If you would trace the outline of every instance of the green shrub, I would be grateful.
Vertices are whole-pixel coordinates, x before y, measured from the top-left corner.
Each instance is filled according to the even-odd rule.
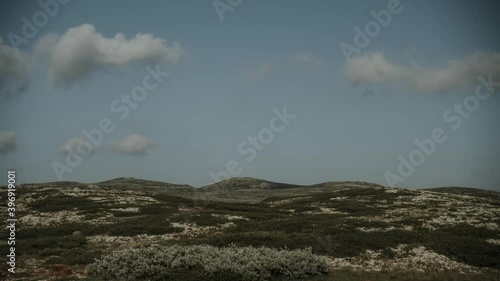
[[[198,276],[196,280],[235,280],[252,281],[286,279],[302,279],[314,275],[319,275],[327,272],[327,264],[325,258],[312,254],[311,249],[301,250],[279,250],[267,248],[241,247],[232,246],[221,248],[205,245],[159,247],[157,244],[146,248],[129,249],[115,252],[109,255],[102,257],[87,267],[87,275],[95,277],[99,277],[109,280],[192,280],[190,276],[195,272]]]
[[[478,267],[487,267],[500,269],[500,246],[486,242],[487,239],[498,237],[498,232],[484,228],[480,228],[468,225],[455,225],[457,226],[445,227],[433,232],[433,236],[430,236],[429,248],[440,254],[448,256],[454,260]]]
[[[41,237],[36,239],[32,239],[20,240],[19,244],[16,248],[19,255],[30,254],[35,254],[39,256],[48,256],[56,254],[76,248],[80,247],[84,247],[86,244],[86,238],[82,236],[76,236],[68,235],[70,236],[50,237]]]
[[[59,253],[59,255],[54,257],[50,257],[46,262],[46,264],[54,264],[75,265],[84,265],[92,263],[94,259],[102,255],[102,252],[99,250],[87,250],[79,248],[76,248]]]
[[[141,206],[139,209],[140,213],[146,215],[157,214],[161,214],[168,215],[176,213],[178,211],[174,208],[165,206],[162,205],[153,204],[149,205]]]
[[[101,204],[92,200],[88,198],[83,197],[61,196],[54,196],[43,199],[34,201],[28,205],[33,209],[42,212],[66,211],[75,209],[79,210],[94,211],[98,211],[102,208]]]
[[[156,235],[179,232],[183,230],[182,229],[171,226],[164,216],[160,215],[152,215],[144,217],[136,217],[100,227],[100,231],[107,230],[108,235],[119,236],[133,236],[141,234]]]

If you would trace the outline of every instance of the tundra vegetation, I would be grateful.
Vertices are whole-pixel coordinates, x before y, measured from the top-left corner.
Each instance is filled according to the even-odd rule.
[[[5,270],[0,271],[0,279],[19,280],[318,280],[500,280],[500,194],[492,191],[460,188],[444,188],[425,190],[388,188],[365,182],[333,182],[307,186],[288,185],[247,178],[231,179],[198,189],[188,186],[126,178],[92,184],[61,182],[20,185],[16,197],[19,225],[16,240],[16,253],[20,262],[15,275],[7,275]],[[1,252],[7,251],[6,238],[0,241]]]

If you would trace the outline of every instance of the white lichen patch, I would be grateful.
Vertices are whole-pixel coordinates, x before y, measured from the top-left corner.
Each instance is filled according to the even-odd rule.
[[[318,207],[319,210],[317,211],[308,211],[304,212],[304,213],[312,215],[319,214],[347,214],[347,213],[339,211],[338,210],[334,208],[322,207]]]
[[[281,200],[268,202],[269,205],[273,206],[277,206],[294,202],[294,201],[303,200],[309,199],[313,197],[311,196],[301,196],[303,197],[298,197],[285,199]]]
[[[74,187],[72,188],[63,188],[58,191],[61,195],[67,196],[78,197],[84,197],[100,203],[111,205],[120,204],[138,204],[136,205],[156,203],[158,202],[156,199],[152,198],[145,193],[140,191],[124,190],[118,190],[106,188],[102,188],[96,185],[89,185],[85,188]]]
[[[335,269],[341,269],[346,268],[361,271],[387,271],[402,270],[422,272],[433,271],[451,270],[463,273],[478,273],[481,269],[468,265],[453,261],[447,257],[436,253],[427,249],[423,246],[415,247],[411,249],[406,245],[400,245],[396,248],[390,249],[396,257],[390,259],[386,258],[382,255],[382,251],[377,251],[367,250],[359,256],[354,257],[340,258],[330,257],[329,264],[330,268]]]
[[[348,197],[344,196],[340,196],[338,197],[333,197],[328,200],[331,200],[338,201],[350,199]]]
[[[250,219],[242,216],[241,216],[225,214],[211,214],[212,216],[222,218],[229,220],[248,220]]]
[[[386,228],[373,228],[361,227],[357,227],[356,229],[363,232],[385,232],[397,230],[412,231],[414,230],[414,227],[410,225],[404,225],[400,227],[391,226]]]
[[[396,223],[404,219],[414,219],[420,222],[419,226],[432,230],[436,230],[444,226],[452,226],[466,224],[476,227],[483,227],[492,230],[500,230],[497,220],[500,215],[500,208],[493,204],[491,204],[491,200],[474,197],[466,195],[449,194],[426,191],[412,191],[404,190],[406,195],[397,196],[394,200],[390,201],[386,200],[379,200],[372,206],[384,209],[384,215],[374,216],[350,217],[353,219],[375,222]],[[408,193],[412,193],[409,197]]]
[[[58,211],[56,212],[40,212],[26,215],[20,218],[19,221],[23,226],[32,227],[38,227],[55,226],[67,223],[76,222],[83,222],[87,224],[95,225],[100,224],[110,224],[115,222],[118,220],[112,214],[104,212],[99,215],[98,217],[90,219],[86,218],[86,215],[82,214],[77,211]]]
[[[486,242],[497,245],[500,245],[500,239],[490,239],[486,240]]]
[[[428,229],[435,230],[441,226],[451,226],[461,224],[468,224],[477,227],[484,227],[491,230],[498,230],[499,228],[498,224],[491,222],[483,222],[483,220],[478,218],[470,217],[439,216],[439,217],[432,218],[426,221],[422,225],[423,227]]]
[[[216,225],[217,226],[200,226],[194,223],[171,223],[171,226],[181,228],[184,230],[182,232],[173,234],[175,238],[181,238],[179,237],[188,238],[192,238],[206,233],[220,231],[230,227],[237,226],[232,222],[228,222],[228,223]]]
[[[97,235],[87,237],[87,242],[97,244],[104,244],[110,246],[126,244],[140,244],[148,242],[155,242],[160,241],[171,240],[175,237],[171,234],[156,235],[152,235],[140,234],[142,235],[130,236],[119,236]]]
[[[140,210],[139,209],[138,207],[130,207],[126,208],[123,208],[109,209],[113,211],[126,212],[132,212],[136,213]]]
[[[60,225],[61,224],[71,222],[80,222],[84,219],[83,215],[78,214],[78,212],[70,211],[60,211],[56,212],[51,212],[43,213],[29,214],[20,218],[19,221],[23,226],[36,227],[40,227]]]

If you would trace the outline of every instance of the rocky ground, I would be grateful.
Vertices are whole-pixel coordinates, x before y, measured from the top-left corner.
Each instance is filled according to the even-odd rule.
[[[394,272],[394,279],[408,280],[403,276],[413,276],[411,280],[473,280],[477,278],[488,280],[500,280],[500,196],[497,192],[455,188],[416,190],[389,188],[362,182],[334,182],[308,186],[282,184],[247,178],[232,179],[199,189],[188,186],[126,178],[122,178],[100,183],[86,184],[67,182],[22,185],[18,187],[16,206],[19,218],[16,249],[18,265],[15,275],[6,275],[3,268],[0,279],[25,280],[94,280],[85,275],[85,266],[98,257],[114,250],[153,244],[206,244],[224,246],[231,243],[241,246],[261,246],[281,248],[312,248],[314,253],[328,257],[330,273],[316,280],[360,280],[360,276],[372,276],[364,280],[385,280]],[[2,253],[7,251],[6,236],[2,233],[1,245]],[[437,279],[425,279],[435,275]],[[1,210],[3,216],[7,210]]]

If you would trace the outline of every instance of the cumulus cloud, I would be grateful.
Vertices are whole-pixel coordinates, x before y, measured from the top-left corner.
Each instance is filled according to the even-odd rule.
[[[313,64],[320,65],[324,63],[325,61],[314,54],[310,53],[298,53],[295,55],[295,59],[300,62],[308,64]]]
[[[491,74],[495,77],[500,77],[500,53],[476,53],[460,60],[449,60],[443,68],[423,68],[412,62],[406,66],[397,64],[387,60],[383,54],[379,53],[372,53],[358,56],[348,62],[345,69],[348,76],[355,84],[382,83],[396,84],[413,90],[425,92],[449,92],[460,88],[477,84],[477,78],[480,74],[485,76]]]
[[[259,78],[266,75],[267,74],[274,68],[273,64],[269,63],[262,63],[257,70],[250,70],[245,72],[244,75],[247,79],[251,79],[251,80]]]
[[[60,153],[64,155],[66,155],[72,153],[77,153],[80,155],[89,155],[93,153],[95,149],[95,147],[86,139],[82,137],[75,137],[68,139],[60,148]]]
[[[0,131],[0,153],[7,152],[7,151],[15,149],[16,145],[16,135],[14,132],[10,131]]]
[[[138,154],[143,154],[149,149],[155,147],[154,143],[145,137],[140,135],[135,134],[131,134],[126,137],[120,141],[112,144],[114,151],[123,154],[135,155]]]
[[[151,34],[139,33],[135,37],[128,39],[121,33],[116,34],[113,38],[107,38],[97,32],[94,26],[90,24],[82,24],[80,26],[68,29],[66,33],[61,36],[57,36],[50,34],[42,38],[36,46],[36,52],[39,54],[45,52],[50,55],[49,76],[54,84],[60,84],[69,83],[81,80],[93,71],[105,66],[124,66],[129,65],[155,62],[167,64],[178,61],[183,53],[181,45],[176,41],[168,45],[166,40],[155,37]]]
[[[2,37],[0,37],[0,93],[8,91],[7,87],[7,83],[10,81],[14,83],[14,91],[17,87],[17,90],[25,86],[29,74],[31,70],[31,61],[30,57],[15,49],[3,43]]]

